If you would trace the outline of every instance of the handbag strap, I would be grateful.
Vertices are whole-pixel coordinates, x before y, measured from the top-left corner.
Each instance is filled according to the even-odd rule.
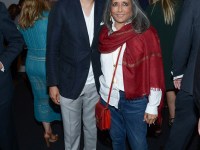
[[[114,79],[116,72],[117,68],[120,55],[121,53],[122,47],[121,45],[117,58],[115,68],[113,74],[111,83],[109,91],[108,98],[106,106],[107,109],[109,104],[111,94],[114,81]]]

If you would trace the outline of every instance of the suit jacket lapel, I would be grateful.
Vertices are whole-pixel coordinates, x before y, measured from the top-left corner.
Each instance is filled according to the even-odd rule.
[[[102,12],[101,5],[103,4],[99,3],[99,0],[95,0],[95,4],[94,17],[94,35],[92,45],[93,45],[96,37],[98,40],[98,36],[97,38],[99,32],[100,24],[102,18],[101,17],[101,10]]]
[[[75,9],[75,13],[77,13],[77,15],[78,25],[80,29],[79,28],[80,32],[80,36],[85,39],[89,46],[90,46],[89,37],[87,30],[86,23],[84,17],[84,16],[81,5],[80,0],[75,0],[76,2],[76,8],[78,9]],[[102,6],[101,2],[98,1],[100,0],[95,0],[94,17],[94,35],[92,44],[93,46],[93,44],[96,39],[97,38],[100,26],[100,23],[102,20],[101,21],[102,17]]]
[[[89,46],[90,46],[89,37],[87,30],[86,23],[84,17],[84,16],[81,5],[80,0],[73,0],[76,1],[76,8],[74,13],[77,13],[76,18],[77,16],[77,21],[80,32],[80,34],[81,38],[85,39]]]

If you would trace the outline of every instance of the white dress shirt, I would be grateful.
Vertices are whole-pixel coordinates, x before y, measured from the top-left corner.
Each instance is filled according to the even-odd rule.
[[[84,16],[85,21],[88,33],[90,43],[90,47],[92,45],[94,34],[94,2],[89,16],[86,16],[83,9],[82,9]],[[92,64],[90,61],[90,66],[89,73],[87,78],[86,85],[89,84],[95,83],[94,78],[93,70],[92,68]]]
[[[1,62],[0,60],[0,65],[1,63],[3,67],[1,69],[2,73],[3,71],[4,73],[5,69],[2,63]]]

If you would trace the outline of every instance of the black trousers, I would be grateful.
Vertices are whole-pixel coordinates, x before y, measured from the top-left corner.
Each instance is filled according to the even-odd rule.
[[[10,95],[9,97],[5,97],[1,95],[0,98],[1,102],[0,103],[0,150],[17,150],[18,148],[16,140],[15,127],[13,122],[12,111],[12,96]]]
[[[180,90],[177,94],[176,101],[175,120],[170,132],[169,138],[166,144],[165,149],[166,150],[185,150],[191,138],[195,128],[197,121],[197,112],[194,97],[188,93],[184,91]]]

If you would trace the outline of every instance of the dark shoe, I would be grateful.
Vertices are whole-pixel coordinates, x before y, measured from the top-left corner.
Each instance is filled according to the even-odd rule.
[[[103,145],[108,147],[112,147],[112,142],[108,131],[102,131],[98,130],[98,139]]]

